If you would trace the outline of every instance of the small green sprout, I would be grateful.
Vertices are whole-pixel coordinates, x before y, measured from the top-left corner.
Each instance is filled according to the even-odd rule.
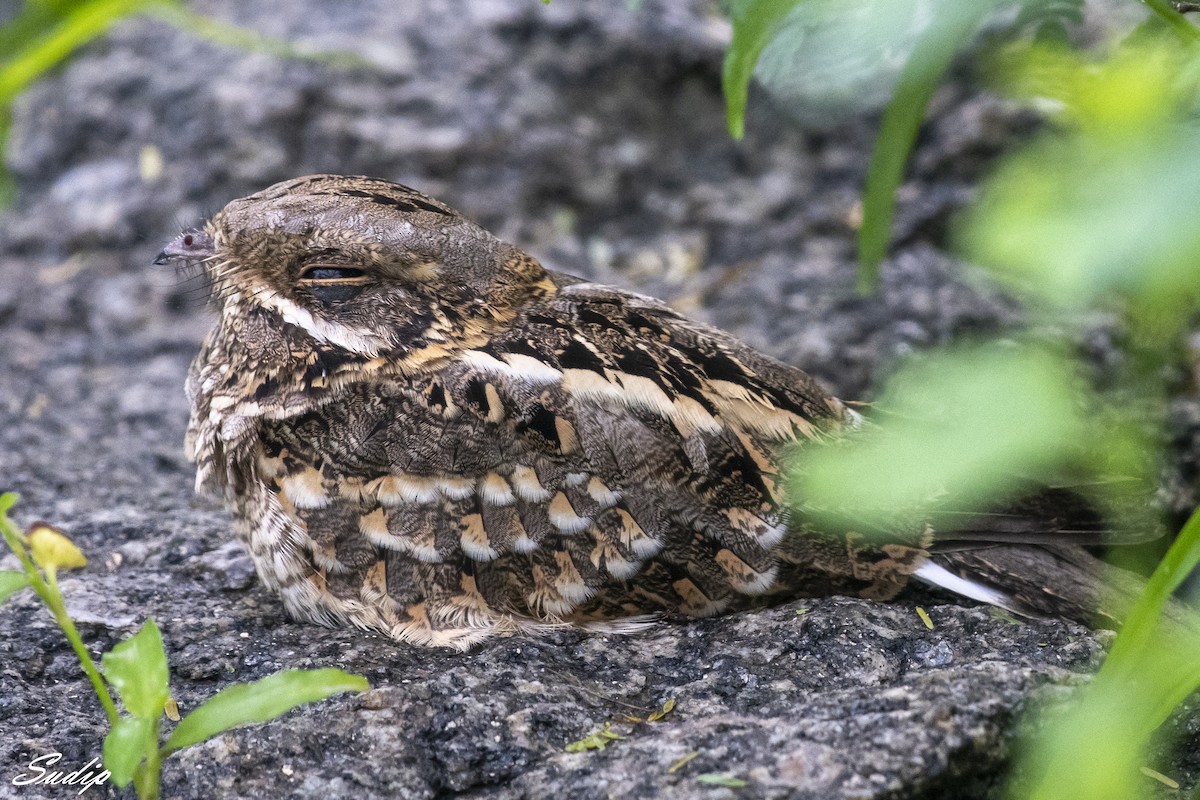
[[[27,587],[32,589],[47,606],[74,649],[111,724],[103,745],[103,763],[118,788],[133,783],[139,799],[152,800],[158,797],[162,760],[174,753],[236,727],[268,721],[300,705],[321,700],[341,692],[362,692],[370,687],[365,679],[336,669],[286,670],[251,683],[228,686],[182,718],[169,689],[169,668],[161,633],[153,619],[148,619],[138,632],[103,655],[98,670],[67,611],[57,580],[57,570],[83,568],[87,558],[64,532],[40,522],[22,533],[7,515],[18,498],[14,493],[0,494],[0,533],[22,566],[22,571],[0,571],[0,603]],[[165,742],[160,744],[160,729],[163,717],[178,723]],[[120,713],[111,695],[114,690],[126,713]]]

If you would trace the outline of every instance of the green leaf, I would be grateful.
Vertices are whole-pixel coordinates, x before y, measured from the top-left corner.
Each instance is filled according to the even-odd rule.
[[[19,495],[14,492],[6,492],[0,495],[0,517],[6,516],[8,511],[19,501]]]
[[[1135,320],[1166,331],[1191,315],[1200,273],[1200,235],[1191,213],[1200,203],[1200,135],[1182,110],[1171,108],[1181,100],[1165,89],[1160,74],[1176,69],[1168,51],[1142,51],[1100,70],[1083,62],[1062,78],[1077,85],[1062,98],[1078,129],[1069,136],[1046,136],[998,169],[975,208],[964,217],[960,236],[971,258],[1056,307],[1082,307],[1117,292],[1135,299]]]
[[[1200,511],[1196,511],[1191,516],[1155,570],[1141,595],[1128,615],[1121,632],[1113,643],[1108,657],[1100,671],[1105,680],[1120,678],[1135,678],[1141,665],[1142,657],[1151,647],[1156,634],[1160,634],[1159,621],[1166,606],[1175,591],[1195,570],[1200,563]],[[1184,696],[1198,687],[1184,687]]]
[[[15,594],[30,585],[29,581],[24,572],[5,570],[0,572],[0,605]]]
[[[695,780],[700,783],[731,788],[742,788],[747,786],[747,782],[728,773],[705,773],[696,776]]]
[[[647,722],[657,722],[662,720],[676,708],[676,701],[673,697],[664,702],[661,708],[649,714],[647,718]]]
[[[724,59],[722,82],[726,103],[727,123],[731,136],[737,140],[744,137],[744,122],[749,83],[762,51],[777,33],[788,15],[802,0],[747,0],[734,9],[732,39]]]
[[[567,753],[578,753],[590,750],[604,750],[610,742],[626,739],[612,730],[610,722],[605,722],[603,728],[588,735],[579,740],[568,743],[564,748]]]
[[[974,348],[932,358],[895,374],[876,405],[879,427],[868,426],[827,446],[810,444],[798,449],[793,460],[789,491],[796,510],[838,529],[894,531],[898,520],[913,518],[921,526],[931,508],[970,507],[1019,487],[1021,479],[1049,478],[1079,452],[1085,429],[1076,411],[1070,364],[1063,357],[1030,347]]]
[[[895,196],[922,120],[934,92],[957,52],[975,32],[982,19],[994,5],[994,0],[951,0],[939,4],[939,12],[934,21],[918,40],[901,74],[892,99],[885,112],[872,154],[863,199],[863,221],[858,236],[859,267],[858,284],[860,292],[871,292],[877,287],[879,266],[887,252],[895,206]]]
[[[312,670],[285,670],[248,684],[238,684],[222,690],[184,717],[164,746],[164,755],[196,744],[237,726],[266,722],[306,703],[319,701],[338,693],[366,691],[370,686],[365,678],[332,668]]]
[[[1052,102],[1059,123],[996,171],[975,207],[965,214],[958,231],[968,257],[1040,297],[1053,309],[1093,305],[1117,294],[1129,299],[1132,323],[1154,334],[1170,333],[1191,316],[1200,283],[1200,236],[1191,212],[1200,202],[1200,136],[1193,125],[1200,73],[1196,47],[1183,45],[1156,25],[1127,40],[1104,62],[1057,48],[1033,48],[1021,55],[1012,82],[1017,93],[1033,102]]]
[[[915,43],[937,18],[938,4],[949,0],[858,0],[852,4],[842,0],[806,0],[787,15],[758,58],[753,70],[754,81],[772,97],[774,105],[807,127],[826,130],[871,111],[882,110],[892,96],[900,74],[911,55]]]
[[[1045,725],[1038,725],[1035,741],[1026,747],[1027,778],[1035,782],[1033,787],[1022,787],[1009,796],[1038,800],[1128,798],[1145,796],[1137,787],[1145,784],[1138,770],[1145,763],[1151,748],[1159,750],[1165,733],[1159,727],[1200,685],[1200,645],[1194,627],[1177,624],[1159,627],[1158,620],[1152,620],[1149,628],[1157,633],[1150,639],[1142,641],[1137,628],[1142,621],[1131,618],[1118,637],[1118,641],[1131,632],[1138,643],[1127,638],[1126,643],[1140,649],[1125,649],[1115,662],[1111,655],[1100,672],[1074,706],[1047,717]],[[1196,541],[1185,544],[1185,549],[1195,550]],[[1110,662],[1119,668],[1108,669]]]
[[[105,738],[103,746],[103,756],[104,768],[110,770],[114,783],[119,787],[124,787],[132,781],[136,769],[141,762],[148,758],[157,745],[155,738],[157,720],[151,718],[123,716],[116,723]]]
[[[48,70],[62,62],[81,46],[105,32],[119,19],[143,11],[151,6],[167,4],[168,0],[91,0],[77,5],[67,14],[59,19],[46,20],[47,28],[23,42],[24,46],[0,65],[0,106],[7,106],[15,96]]]
[[[157,720],[162,713],[169,695],[169,677],[167,660],[160,632],[153,619],[149,619],[135,635],[117,645],[109,652],[102,655],[102,670],[106,679],[118,692],[126,708],[135,716]]]
[[[1143,3],[1149,7],[1156,13],[1170,26],[1172,30],[1184,40],[1193,43],[1200,41],[1200,30],[1175,9],[1169,0],[1142,0]]]

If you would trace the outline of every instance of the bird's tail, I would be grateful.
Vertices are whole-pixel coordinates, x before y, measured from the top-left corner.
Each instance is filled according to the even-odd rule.
[[[1023,616],[1054,616],[1066,618],[1093,627],[1119,629],[1133,604],[1146,588],[1146,581],[1135,573],[1108,565],[1079,546],[1001,544],[993,546],[979,546],[936,552],[913,574],[918,579],[968,597],[995,605]],[[1200,612],[1178,601],[1167,603],[1165,618],[1200,636]]]

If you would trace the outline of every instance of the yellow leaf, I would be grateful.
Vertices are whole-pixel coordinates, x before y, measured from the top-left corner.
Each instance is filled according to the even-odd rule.
[[[43,523],[35,523],[27,532],[32,557],[37,565],[47,570],[82,568],[87,564],[86,557],[64,532]]]
[[[668,769],[668,773],[674,773],[676,772],[692,760],[699,756],[699,752],[692,752],[675,761]]]
[[[1139,770],[1142,774],[1159,782],[1173,790],[1179,790],[1180,784],[1162,773],[1145,766],[1141,766]]]
[[[164,161],[161,151],[153,145],[144,145],[139,152],[138,159],[138,165],[139,175],[143,183],[152,183],[158,180],[163,173]]]
[[[626,738],[611,730],[611,723],[606,721],[603,728],[579,740],[569,743],[565,747],[566,752],[577,753],[589,750],[604,750],[608,743],[615,740],[622,740]]]
[[[929,615],[923,607],[916,607],[916,612],[921,621],[929,630],[933,630],[934,626],[933,622]]]
[[[655,722],[660,721],[675,708],[676,702],[673,698],[667,700],[663,705],[661,709],[653,712],[648,716],[647,721],[650,722]]]

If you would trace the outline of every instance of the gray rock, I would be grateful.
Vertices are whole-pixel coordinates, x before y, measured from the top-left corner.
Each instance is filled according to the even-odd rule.
[[[660,797],[922,798],[998,796],[1020,712],[1035,698],[1057,698],[1096,668],[1107,637],[1059,621],[1011,625],[982,610],[915,593],[890,606],[834,597],[615,637],[569,633],[492,641],[465,655],[407,647],[370,634],[291,622],[231,546],[226,514],[191,494],[192,473],[182,454],[184,372],[208,324],[202,284],[149,265],[162,241],[236,197],[288,176],[322,170],[380,175],[426,188],[559,268],[654,293],[810,370],[848,397],[862,396],[906,354],[971,333],[1008,330],[1021,320],[1016,303],[976,281],[939,249],[947,215],[965,199],[993,156],[1028,126],[1028,118],[1002,102],[952,86],[929,124],[901,203],[896,254],[883,267],[884,292],[867,299],[854,294],[852,212],[875,128],[862,119],[821,134],[805,134],[761,102],[752,102],[747,141],[733,144],[725,134],[718,74],[727,27],[701,0],[626,4],[525,0],[299,3],[286,15],[270,3],[208,0],[199,9],[312,50],[346,48],[362,56],[354,67],[240,51],[149,20],[125,22],[19,101],[6,160],[18,178],[18,202],[0,218],[0,485],[23,493],[20,519],[48,519],[68,530],[91,560],[62,584],[93,653],[108,649],[152,615],[162,628],[171,660],[173,693],[185,713],[221,688],[284,668],[338,666],[368,677],[372,691],[307,707],[271,724],[226,734],[167,762],[165,797]],[[20,597],[0,611],[0,796],[29,759],[53,751],[75,768],[101,752],[102,714],[65,641],[30,597]],[[1185,452],[1196,453],[1200,415],[1181,399],[1173,434]],[[601,751],[565,752],[607,722],[620,737]],[[704,773],[727,773],[748,782],[746,791],[703,785]],[[631,723],[670,699],[677,707],[660,722]],[[63,797],[62,789],[23,787],[20,799]],[[1193,493],[1193,465],[1180,472],[1175,492]],[[928,607],[935,628],[921,625],[915,603]],[[1116,347],[1097,340],[1098,363]]]

